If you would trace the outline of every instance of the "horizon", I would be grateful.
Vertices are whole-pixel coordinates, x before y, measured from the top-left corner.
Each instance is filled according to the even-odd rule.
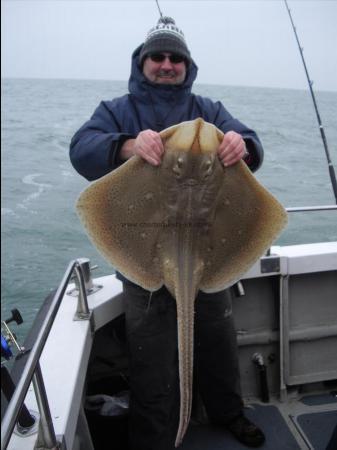
[[[225,87],[232,88],[255,89],[278,90],[282,90],[301,91],[310,93],[309,86],[299,87],[284,87],[270,86],[248,85],[221,84],[213,82],[206,83],[204,82],[200,82],[199,83],[197,79],[193,84],[192,91],[193,87],[200,86]],[[1,81],[12,80],[20,80],[47,81],[58,81],[101,82],[112,82],[128,84],[128,79],[123,80],[119,79],[111,79],[97,78],[93,79],[85,78],[66,78],[60,77],[56,78],[34,77],[1,77]],[[319,92],[337,94],[337,90],[317,89],[316,90],[313,84],[313,89],[314,93]]]

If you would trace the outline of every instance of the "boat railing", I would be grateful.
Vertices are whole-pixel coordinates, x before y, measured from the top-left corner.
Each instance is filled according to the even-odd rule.
[[[289,207],[285,208],[287,212],[291,212],[289,213],[296,212],[301,212],[316,211],[320,211],[337,210],[337,205],[323,205],[319,206],[315,206],[295,207]]]
[[[91,277],[90,273],[89,260],[85,258],[81,258],[70,262],[58,287],[54,295],[50,306],[41,327],[34,345],[30,352],[21,376],[4,415],[1,425],[1,450],[5,450],[8,445],[27,393],[29,387],[32,381],[40,416],[40,428],[39,443],[43,448],[56,449],[60,448],[60,444],[57,440],[53,424],[40,365],[40,358],[49,334],[60,306],[62,300],[70,281],[74,275],[78,292],[77,310],[74,319],[77,320],[90,320],[90,313],[87,298],[87,286],[91,285]]]

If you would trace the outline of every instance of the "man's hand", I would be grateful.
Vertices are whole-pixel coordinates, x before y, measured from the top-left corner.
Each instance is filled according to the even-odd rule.
[[[164,151],[163,143],[160,137],[160,134],[152,130],[144,130],[139,133],[136,139],[128,139],[123,145],[121,149],[121,159],[129,159],[132,155],[137,155],[144,159],[150,164],[156,166],[160,165]]]
[[[226,167],[230,166],[236,163],[247,155],[246,145],[241,135],[233,131],[230,131],[225,134],[223,139],[219,147],[218,152],[218,156],[222,164]]]

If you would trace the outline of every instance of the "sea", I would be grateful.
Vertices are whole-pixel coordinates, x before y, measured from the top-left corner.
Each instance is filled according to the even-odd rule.
[[[90,184],[73,169],[68,156],[70,138],[90,116],[101,101],[123,95],[127,90],[127,82],[78,80],[3,79],[1,88],[2,204],[1,210],[2,226],[1,230],[2,248],[1,255],[2,319],[8,319],[13,308],[18,308],[25,322],[21,326],[12,325],[18,340],[22,343],[45,297],[59,284],[70,261],[80,257],[88,257],[93,265],[97,265],[95,277],[113,272],[113,268],[98,254],[89,241],[75,211],[75,202],[81,192]],[[296,90],[212,85],[195,85],[193,92],[221,101],[232,114],[257,132],[265,149],[264,164],[256,174],[257,179],[287,207],[321,205],[331,205],[335,203],[325,154],[311,97],[308,89]],[[290,213],[289,224],[275,244],[288,245],[337,240],[337,211]],[[337,92],[316,91],[316,97],[327,140],[332,161],[337,171]]]

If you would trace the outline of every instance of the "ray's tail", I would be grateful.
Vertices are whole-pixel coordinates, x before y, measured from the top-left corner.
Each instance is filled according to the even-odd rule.
[[[180,236],[180,246],[178,244],[177,265],[180,269],[175,280],[175,295],[177,307],[178,350],[179,362],[180,394],[180,419],[175,444],[176,447],[180,445],[187,430],[191,414],[192,400],[193,376],[194,329],[194,307],[200,273],[200,269],[196,255],[194,251],[193,239],[190,230],[184,230]]]
[[[189,292],[188,286],[185,286],[184,292],[177,296],[176,297],[177,304],[178,328],[178,343],[179,365],[180,391],[180,419],[175,444],[175,448],[180,445],[187,430],[191,414],[192,400],[193,376],[193,364],[194,330],[194,300],[195,292]]]

